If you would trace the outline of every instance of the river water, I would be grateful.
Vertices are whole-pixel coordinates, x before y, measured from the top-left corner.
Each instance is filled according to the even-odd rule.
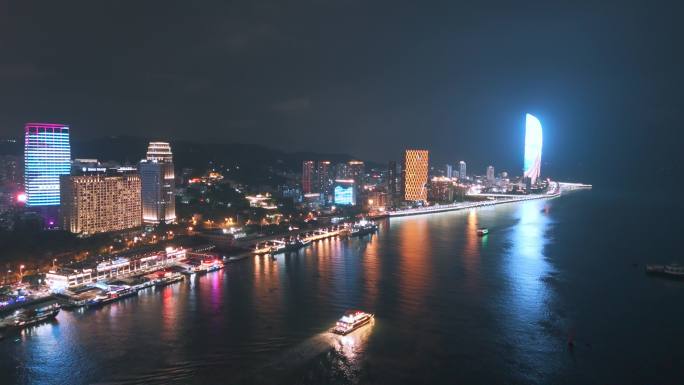
[[[358,239],[335,239],[320,241],[307,248],[273,261],[260,257],[227,265],[226,269],[161,289],[148,289],[137,296],[96,310],[62,311],[54,322],[27,329],[18,336],[0,341],[0,378],[2,383],[39,384],[155,384],[458,384],[681,384],[684,377],[684,283],[644,275],[644,263],[676,261],[679,257],[681,207],[598,190],[574,192],[555,199],[524,202],[470,210],[393,219],[382,222],[379,234]],[[357,308],[377,314],[374,324],[342,338],[325,332],[346,309]],[[474,230],[484,225],[490,229],[490,235],[479,238]]]

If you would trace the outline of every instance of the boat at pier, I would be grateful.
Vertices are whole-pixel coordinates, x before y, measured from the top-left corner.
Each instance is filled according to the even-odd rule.
[[[91,300],[87,301],[86,306],[89,308],[96,307],[111,303],[125,298],[134,296],[138,295],[138,291],[133,289],[129,287],[114,287],[103,296],[97,296]]]
[[[661,275],[673,278],[684,279],[684,266],[676,264],[672,264],[668,265],[646,265],[646,273],[651,274],[657,275]]]
[[[297,240],[290,241],[283,243],[281,243],[271,247],[270,254],[277,254],[289,252],[296,251],[311,244],[311,240],[301,240],[297,239]]]
[[[181,281],[185,278],[184,277],[181,273],[177,273],[161,278],[155,285],[155,286],[160,287],[168,285],[172,283]]]
[[[46,307],[28,310],[24,310],[17,315],[14,321],[12,326],[16,328],[23,328],[27,327],[46,321],[54,319],[60,311],[60,307],[57,303]]]
[[[353,225],[350,231],[350,236],[362,236],[374,233],[379,229],[378,225],[373,222],[365,220],[361,220]]]
[[[373,320],[374,316],[373,314],[364,312],[359,310],[350,310],[345,313],[331,330],[334,334],[344,335],[348,334],[368,324]]]

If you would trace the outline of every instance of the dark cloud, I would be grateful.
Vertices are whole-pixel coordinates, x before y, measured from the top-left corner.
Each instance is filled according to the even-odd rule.
[[[0,135],[20,135],[23,123],[30,120],[71,122],[73,136],[89,137],[118,133],[192,139],[210,138],[268,144],[284,149],[346,152],[370,160],[398,159],[405,147],[428,147],[436,164],[466,159],[475,171],[489,164],[516,173],[521,166],[523,117],[527,111],[538,115],[545,127],[545,170],[570,175],[633,174],[645,157],[651,165],[674,162],[681,152],[672,144],[680,142],[684,57],[680,46],[684,30],[674,2],[508,1],[471,2],[339,1],[126,1],[106,2],[66,1],[41,3],[0,0]]]
[[[293,98],[295,99],[290,99],[273,104],[273,110],[280,112],[288,113],[299,112],[311,109],[311,103],[309,98]]]

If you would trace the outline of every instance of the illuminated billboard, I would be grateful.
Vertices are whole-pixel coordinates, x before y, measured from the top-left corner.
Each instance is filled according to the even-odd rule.
[[[335,185],[334,192],[334,203],[337,205],[356,205],[356,198],[355,187],[353,181],[345,181],[337,180]]]
[[[528,113],[526,116],[525,148],[524,153],[524,177],[529,178],[532,184],[535,184],[540,175],[542,148],[542,126],[539,120],[534,116]]]

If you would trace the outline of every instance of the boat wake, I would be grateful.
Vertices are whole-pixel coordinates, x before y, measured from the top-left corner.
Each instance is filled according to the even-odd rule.
[[[363,364],[363,355],[372,331],[373,323],[344,336],[339,335],[328,332],[321,333],[292,348],[288,349],[244,380],[249,383],[264,384],[296,383],[301,384],[314,384],[355,383]]]
[[[214,383],[219,379],[231,384],[256,384],[260,385],[281,384],[317,384],[356,383],[363,365],[363,354],[373,328],[374,321],[368,325],[344,336],[338,335],[331,332],[323,332],[277,354],[274,358],[256,366],[253,370],[239,371],[227,369],[237,364],[234,357],[214,355],[197,360],[179,362],[170,367],[163,368],[146,373],[142,373],[101,382],[97,384],[163,384]]]

